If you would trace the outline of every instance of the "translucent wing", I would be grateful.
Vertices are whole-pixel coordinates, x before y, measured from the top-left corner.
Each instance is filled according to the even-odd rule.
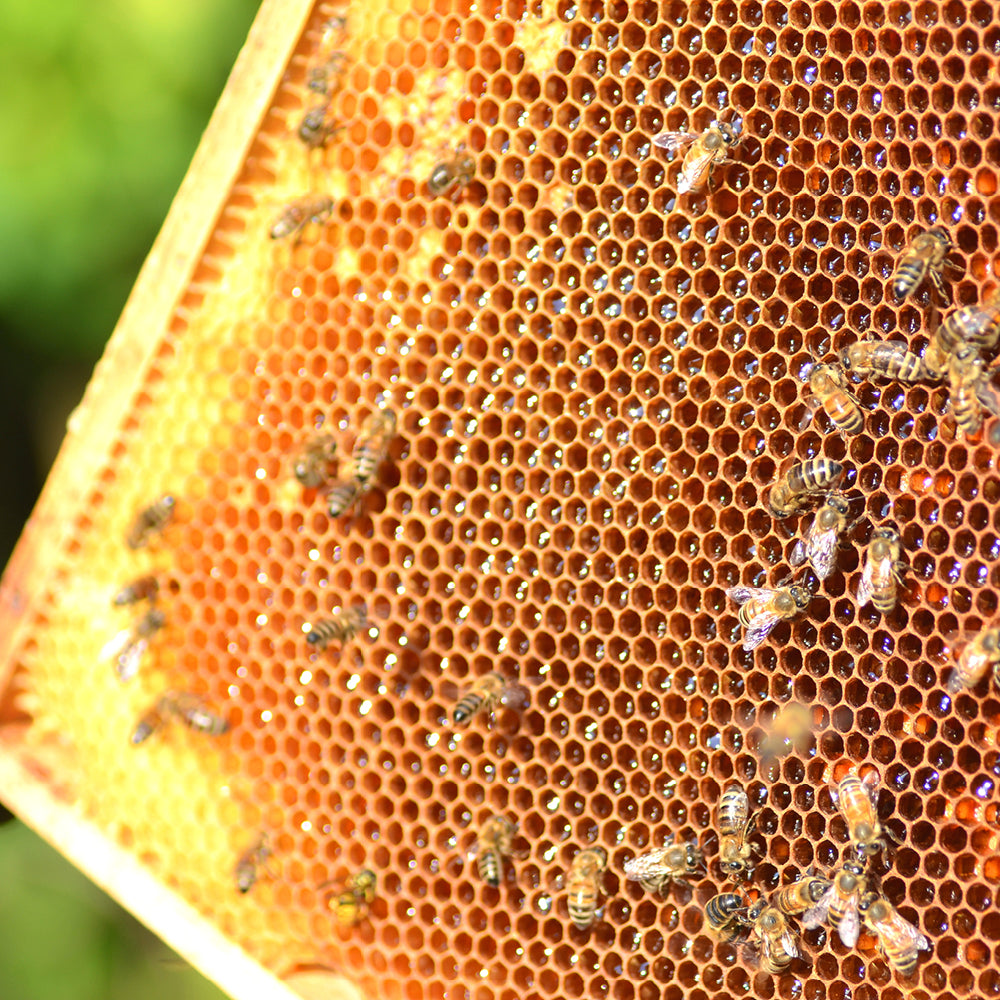
[[[530,698],[528,688],[521,684],[514,682],[510,682],[504,689],[498,699],[498,703],[505,708],[515,711],[520,711],[528,705]]]
[[[879,774],[875,771],[869,771],[861,778],[861,782],[864,787],[872,806],[873,812],[873,818],[877,813],[879,792],[880,778]]]
[[[653,144],[669,151],[675,151],[688,145],[696,139],[698,135],[687,132],[674,132],[668,131],[659,134],[653,138]]]
[[[756,616],[752,621],[747,629],[742,648],[746,651],[752,651],[763,643],[775,626],[781,619],[782,615],[772,611],[767,611]]]
[[[800,538],[795,544],[790,555],[790,565],[795,566],[800,565],[806,561],[807,555],[805,542]]]
[[[858,896],[856,892],[850,898],[843,916],[838,923],[837,928],[842,941],[848,948],[853,948],[858,940],[860,929],[860,920],[858,904]]]
[[[885,940],[892,940],[895,944],[894,950],[900,950],[900,944],[905,941],[911,941],[918,950],[925,950],[931,947],[928,939],[912,924],[893,909],[890,917],[880,924],[875,925],[874,929],[885,952]],[[891,925],[892,933],[886,933]]]
[[[739,586],[726,589],[726,595],[739,605],[742,605],[754,599],[766,599],[774,592],[770,589],[746,587],[747,586]]]
[[[872,561],[870,557],[866,559],[857,590],[857,598],[859,605],[863,606],[871,600],[873,592],[872,582],[873,566]]]
[[[797,946],[794,936],[791,931],[786,931],[781,938],[781,943],[786,954],[794,958],[799,957],[800,953]]]
[[[808,929],[820,927],[826,922],[829,909],[834,897],[835,887],[831,884],[821,897],[814,907],[807,909],[802,916],[802,925]]]
[[[698,150],[685,156],[678,179],[677,194],[683,194],[689,191],[698,190],[704,185],[715,155],[713,151],[706,150],[701,145]]]
[[[827,578],[832,573],[835,566],[838,534],[838,527],[817,529],[814,522],[808,533],[805,546],[809,559],[818,578],[822,580]]]
[[[138,671],[142,657],[148,645],[148,640],[141,638],[130,643],[117,658],[115,666],[119,679],[126,682],[132,679]]]

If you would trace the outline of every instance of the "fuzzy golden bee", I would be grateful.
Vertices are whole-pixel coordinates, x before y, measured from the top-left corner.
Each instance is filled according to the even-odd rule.
[[[335,481],[326,496],[328,513],[331,518],[339,518],[345,514],[363,492],[358,481],[353,478]]]
[[[724,790],[719,803],[718,814],[719,840],[719,861],[722,871],[729,876],[745,875],[749,868],[749,859],[752,852],[751,844],[747,840],[754,827],[754,818],[750,813],[749,799],[744,789],[735,784],[731,784]]]
[[[950,404],[958,432],[968,438],[977,435],[982,426],[985,408],[995,415],[1000,414],[1000,400],[991,385],[989,373],[986,364],[972,345],[964,344],[958,347],[950,357],[947,372],[950,394]]]
[[[835,567],[837,550],[840,536],[850,529],[852,523],[849,518],[849,501],[842,496],[834,494],[829,496],[824,504],[817,512],[805,538],[797,541],[791,552],[790,561],[792,566],[800,565],[808,560],[818,578],[822,580],[830,576]]]
[[[112,601],[113,605],[119,607],[138,603],[145,600],[155,601],[159,593],[160,587],[158,578],[153,574],[146,574],[131,581],[115,594]]]
[[[327,903],[328,909],[333,913],[337,925],[345,929],[355,926],[366,919],[376,898],[377,882],[377,875],[369,869],[362,869],[342,882],[339,890],[330,894]],[[320,886],[320,890],[338,883],[329,882]]]
[[[780,621],[792,619],[802,613],[812,601],[813,595],[807,588],[795,585],[774,589],[739,586],[727,589],[726,594],[739,606],[738,619],[746,631],[742,648],[746,651],[752,651],[764,642],[773,629]]]
[[[589,927],[596,918],[601,894],[601,881],[607,866],[607,853],[601,846],[580,850],[573,858],[566,880],[566,887],[570,920],[576,928],[583,930]]]
[[[385,459],[389,445],[396,434],[397,419],[395,414],[389,409],[378,409],[363,422],[353,449],[351,464],[352,474],[362,489],[368,489],[379,466]]]
[[[956,659],[956,665],[949,678],[948,687],[953,692],[966,688],[975,687],[992,667],[996,681],[1000,684],[1000,626],[994,626],[982,630],[969,641],[959,653]]]
[[[819,495],[829,493],[837,487],[844,473],[844,467],[841,463],[825,458],[819,458],[793,464],[787,471],[771,488],[768,503],[770,511],[774,517],[782,519],[804,510],[813,504]]]
[[[933,378],[942,378],[948,375],[948,370],[954,356],[962,346],[973,348],[975,353],[993,350],[1000,341],[1000,286],[988,294],[981,304],[953,309],[945,315],[935,331],[924,353],[923,362],[925,368]]]
[[[475,173],[475,159],[469,154],[460,149],[454,157],[437,163],[433,168],[427,180],[428,189],[431,196],[435,197],[460,190],[470,183]]]
[[[305,488],[317,488],[329,480],[331,468],[336,459],[339,444],[333,434],[327,433],[315,434],[308,440],[292,463],[292,472],[295,478]]]
[[[513,839],[516,831],[516,826],[502,815],[494,815],[480,829],[475,848],[478,876],[487,884],[497,888],[502,882],[504,858],[511,856]]]
[[[747,923],[746,916],[748,907],[745,899],[734,893],[720,893],[709,899],[705,906],[705,914],[710,932],[723,941],[732,940]]]
[[[837,931],[843,943],[848,947],[855,947],[860,931],[859,903],[868,886],[863,863],[850,858],[833,872],[829,885],[816,904],[805,911],[802,920],[803,926],[810,928],[820,927],[828,920]]]
[[[136,516],[126,536],[126,543],[130,549],[137,549],[146,546],[153,537],[163,532],[175,516],[176,502],[174,496],[164,495],[140,511]]]
[[[680,844],[668,845],[645,852],[625,862],[624,871],[627,879],[638,882],[645,891],[659,892],[666,888],[669,883],[683,881],[703,871],[703,854],[696,844],[689,842]]]
[[[294,235],[297,243],[306,228],[309,224],[322,225],[330,218],[334,207],[333,199],[328,196],[311,194],[295,200],[286,206],[270,228],[270,238],[274,240],[283,239]]]
[[[273,853],[268,835],[262,831],[239,857],[235,866],[234,875],[237,889],[241,893],[247,893],[257,881],[262,871],[268,871],[268,865]]]
[[[856,774],[849,774],[841,780],[836,789],[836,798],[839,808],[847,823],[850,844],[860,857],[869,857],[886,848],[885,836],[893,836],[885,831],[877,817],[879,775],[871,770],[860,779]]]
[[[492,712],[498,705],[518,710],[527,703],[527,690],[521,685],[510,680],[498,671],[491,671],[475,680],[458,702],[453,713],[453,723],[458,726],[466,726],[476,714]]]
[[[926,380],[930,377],[924,366],[921,356],[910,351],[904,342],[865,340],[838,351],[838,361],[845,375],[856,380],[883,377],[907,384],[912,384]]]
[[[347,642],[367,625],[367,606],[363,603],[357,603],[346,608],[329,618],[321,619],[311,624],[306,636],[306,642],[323,652],[331,642],[338,641],[342,644]]]
[[[809,411],[802,423],[803,427],[817,407],[821,407],[835,428],[847,435],[857,434],[864,429],[864,418],[857,399],[849,389],[846,376],[842,370],[832,365],[807,365],[803,370],[802,377],[807,379],[812,396],[808,401]]]
[[[876,935],[880,949],[891,966],[903,976],[909,976],[915,971],[920,951],[931,948],[929,940],[912,924],[901,916],[887,899],[870,892],[860,903],[860,910],[865,926]]]
[[[798,915],[816,907],[831,887],[832,881],[826,877],[811,875],[807,876],[777,890],[771,897],[771,903],[787,915]]]
[[[169,709],[179,722],[191,731],[211,736],[222,735],[229,730],[229,721],[210,707],[200,696],[184,691],[176,691],[171,693]]]
[[[857,590],[857,599],[860,607],[871,601],[875,608],[883,614],[889,614],[896,605],[898,588],[902,583],[902,570],[906,567],[901,558],[901,541],[897,531],[890,527],[881,527],[874,530],[866,550],[865,560]]]
[[[943,227],[935,226],[915,236],[898,260],[892,279],[892,290],[897,301],[902,301],[911,296],[925,280],[930,280],[939,294],[945,298],[946,292],[943,275],[947,267],[959,272],[963,269],[948,259],[948,255],[953,247],[950,237]]]
[[[747,917],[751,925],[751,938],[758,948],[760,957],[760,967],[765,973],[780,974],[787,970],[793,960],[800,955],[794,933],[785,916],[778,908],[761,898],[749,911]]]
[[[343,127],[335,123],[330,117],[331,100],[327,99],[308,108],[296,130],[297,136],[308,149],[316,149],[325,145],[331,137]]]
[[[714,122],[711,127],[701,134],[686,132],[665,132],[653,137],[653,144],[671,152],[684,151],[677,186],[678,195],[692,191],[696,192],[702,190],[710,180],[715,168],[731,160],[731,153],[742,140],[742,120],[737,118],[732,122]]]
[[[165,725],[171,713],[170,693],[159,697],[155,702],[146,709],[140,717],[130,737],[130,741],[134,746],[142,743]]]
[[[166,624],[166,616],[159,608],[151,607],[128,628],[121,631],[104,646],[100,658],[113,660],[116,672],[121,681],[128,682],[135,677],[152,639]]]
[[[317,55],[307,71],[307,86],[310,91],[329,97],[337,90],[336,82],[343,72],[348,57],[342,48],[345,38],[347,23],[346,16],[333,16],[324,22]]]

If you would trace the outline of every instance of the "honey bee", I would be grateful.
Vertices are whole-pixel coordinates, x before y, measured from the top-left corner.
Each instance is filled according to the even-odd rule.
[[[453,714],[454,725],[462,726],[467,725],[475,714],[491,712],[498,704],[511,708],[521,708],[527,702],[527,691],[521,685],[511,682],[499,671],[491,671],[474,681],[455,707]]]
[[[294,234],[297,242],[308,224],[322,225],[329,219],[334,207],[333,199],[325,195],[314,195],[310,194],[295,200],[286,206],[270,228],[270,238],[276,240],[285,238]]]
[[[475,850],[479,877],[490,886],[499,887],[503,872],[503,859],[511,855],[513,838],[517,827],[503,816],[494,815],[484,824],[480,831]]]
[[[669,883],[682,881],[696,874],[700,874],[703,863],[703,854],[696,844],[689,842],[652,849],[625,862],[624,869],[627,880],[637,881],[645,891],[659,892],[666,888]]]
[[[308,149],[315,149],[324,146],[331,137],[344,127],[336,124],[328,118],[331,103],[328,99],[308,109],[302,119],[297,129],[297,134],[299,138]]]
[[[898,341],[884,341],[868,340],[853,344],[838,353],[838,360],[845,374],[856,379],[883,377],[909,384],[928,379],[929,375],[920,356],[908,350],[905,343]]]
[[[856,397],[850,392],[845,374],[833,365],[808,365],[803,369],[802,377],[808,380],[810,389],[813,395],[808,401],[809,411],[803,421],[802,426],[811,418],[813,409],[821,407],[835,428],[845,434],[858,434],[864,427],[864,418]]]
[[[174,517],[176,502],[173,496],[165,495],[155,501],[137,514],[126,536],[126,543],[130,549],[137,549],[145,546],[155,534],[161,533]]]
[[[334,80],[342,71],[347,58],[345,53],[334,47],[343,43],[347,20],[342,16],[333,16],[323,23],[323,32],[319,45],[320,59],[307,70],[307,86],[309,90],[329,97],[334,90]]]
[[[969,437],[976,435],[981,428],[983,421],[983,407],[987,408],[995,415],[1000,413],[1000,405],[989,383],[989,375],[985,363],[972,345],[962,344],[950,357],[948,371],[951,407],[958,431]]]
[[[165,625],[166,618],[163,612],[152,606],[133,623],[131,627],[118,633],[102,650],[102,659],[113,659],[117,675],[121,681],[128,682],[135,676],[152,637]]]
[[[821,580],[826,579],[833,572],[836,562],[836,554],[839,537],[851,527],[851,523],[848,519],[849,501],[839,495],[830,495],[823,506],[818,510],[804,540],[798,540],[793,548],[790,558],[791,565],[798,566],[808,559],[812,566],[817,577]]]
[[[475,161],[473,156],[460,150],[454,158],[440,162],[434,166],[427,181],[428,190],[433,198],[450,192],[458,191],[470,183],[475,173]]]
[[[272,852],[267,834],[262,832],[240,856],[237,861],[234,872],[237,889],[242,893],[247,893],[257,881],[261,870],[266,870]]]
[[[847,823],[851,845],[860,857],[870,857],[886,847],[885,835],[892,836],[888,831],[884,831],[877,817],[877,810],[879,775],[871,770],[862,778],[850,773],[837,786],[836,797],[840,810]]]
[[[754,819],[750,814],[749,800],[745,791],[739,785],[733,784],[725,789],[719,802],[718,819],[720,840],[719,844],[720,866],[726,875],[740,875],[746,872],[752,849],[746,839],[754,828]]]
[[[969,306],[954,309],[945,315],[928,344],[923,360],[924,367],[934,379],[946,376],[953,357],[963,344],[981,351],[991,351],[1000,341],[1000,286],[988,294],[981,305]]]
[[[938,293],[944,298],[946,292],[943,277],[945,267],[961,272],[961,267],[946,259],[953,245],[947,232],[943,227],[935,226],[914,237],[899,259],[893,274],[892,288],[896,301],[902,301],[909,297],[926,279],[930,279]]]
[[[931,947],[929,940],[912,924],[903,918],[885,898],[870,892],[860,903],[860,910],[865,924],[877,937],[880,949],[891,966],[905,977],[914,973],[918,960],[918,952]]]
[[[330,467],[335,460],[338,448],[336,438],[330,433],[321,433],[313,436],[305,445],[293,463],[292,469],[294,477],[306,488],[317,488],[328,480]]]
[[[783,973],[800,954],[791,928],[781,910],[761,898],[748,912],[747,918],[751,923],[751,932],[752,938],[760,950],[760,966],[763,971],[774,974]]]
[[[147,574],[131,581],[114,596],[112,602],[114,606],[124,606],[138,603],[144,600],[154,601],[159,594],[159,580],[154,574]]]
[[[573,859],[567,878],[568,908],[571,921],[576,928],[583,930],[590,926],[596,917],[601,889],[601,878],[607,866],[607,853],[602,847],[593,847],[578,852]]]
[[[832,881],[826,877],[809,875],[779,889],[771,896],[771,903],[787,915],[798,915],[816,907],[832,885]]]
[[[709,929],[712,933],[724,941],[732,940],[739,932],[741,928],[746,922],[747,902],[740,896],[733,893],[720,893],[710,899],[705,906],[705,913]]]
[[[331,895],[327,905],[333,913],[338,926],[346,929],[357,925],[367,917],[376,897],[377,875],[369,869],[363,869],[347,879],[339,891]],[[323,883],[328,886],[334,883]]]
[[[738,620],[746,630],[742,649],[751,651],[761,644],[780,621],[792,619],[807,608],[814,595],[806,588],[794,585],[776,589],[754,588],[742,586],[727,589],[726,594],[739,605]]]
[[[863,866],[859,861],[850,859],[835,870],[829,886],[814,906],[806,910],[802,919],[803,926],[810,928],[820,927],[828,920],[837,931],[843,943],[848,947],[856,945],[860,931],[859,903],[867,888],[867,880]]]
[[[793,702],[782,707],[766,729],[759,748],[762,759],[771,759],[795,750],[801,754],[809,748],[812,732],[812,716],[810,710],[803,704]]]
[[[395,435],[397,421],[394,413],[386,409],[378,409],[363,422],[352,453],[352,474],[362,490],[367,490],[379,466],[385,459],[389,444]]]
[[[141,715],[130,738],[131,744],[137,745],[143,742],[165,725],[171,713],[170,692],[162,695]]]
[[[328,514],[332,518],[339,518],[348,510],[363,492],[358,481],[354,478],[340,480],[334,483],[327,495]]]
[[[870,600],[879,612],[889,614],[895,606],[897,599],[897,589],[902,583],[902,570],[906,565],[901,559],[901,544],[898,532],[889,526],[874,529],[867,548],[865,561],[857,591],[857,601],[861,607]]]
[[[226,733],[229,728],[228,720],[211,709],[202,698],[190,692],[177,691],[170,693],[169,709],[185,727],[195,732],[211,736],[217,736]]]
[[[653,144],[670,151],[685,150],[678,180],[677,189],[679,195],[692,191],[700,191],[710,179],[715,167],[731,160],[730,153],[742,139],[742,119],[737,119],[733,122],[714,122],[710,128],[701,134],[686,132],[665,132],[653,137]]]
[[[956,660],[956,666],[949,679],[949,689],[954,692],[964,688],[971,688],[977,685],[992,666],[996,678],[1000,683],[1000,627],[996,626],[980,631],[962,650]]]
[[[363,603],[358,603],[346,608],[329,618],[322,619],[312,624],[306,635],[306,641],[320,650],[325,650],[330,642],[335,641],[345,643],[367,624],[367,606]]]
[[[774,517],[782,519],[804,510],[814,501],[816,494],[829,492],[839,483],[844,471],[843,464],[830,459],[823,458],[809,460],[793,464],[783,476],[772,486],[769,497],[769,509]]]

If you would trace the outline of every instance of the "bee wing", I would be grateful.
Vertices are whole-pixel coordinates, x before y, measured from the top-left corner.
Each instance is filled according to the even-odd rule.
[[[872,578],[873,572],[873,564],[870,558],[865,560],[865,563],[857,589],[857,599],[859,606],[863,606],[871,600],[873,592]]]
[[[133,639],[133,631],[130,627],[120,631],[102,647],[99,656],[100,660],[116,660],[122,656]]]
[[[791,553],[789,561],[792,566],[796,566],[800,565],[806,561],[807,556],[806,543],[801,539],[796,541]]]
[[[931,947],[928,939],[911,923],[904,918],[894,909],[891,916],[887,922],[893,926],[894,932],[885,936],[897,942],[903,940],[912,942],[918,950],[925,950]],[[876,925],[875,930],[881,940],[884,931],[880,933],[880,926]]]
[[[726,595],[739,605],[744,604],[753,599],[762,599],[768,597],[773,592],[768,589],[756,588],[741,586],[727,588]]]
[[[802,925],[808,929],[812,929],[822,926],[826,921],[831,903],[834,897],[834,887],[832,884],[824,893],[814,907],[807,909],[802,916]]]
[[[705,183],[714,155],[711,151],[700,150],[693,155],[689,154],[684,159],[678,179],[678,193],[683,194],[689,191],[700,189]]]
[[[852,948],[857,944],[860,930],[860,921],[857,892],[851,896],[843,916],[838,923],[838,931],[842,941],[847,947]]]
[[[653,144],[669,151],[675,151],[688,145],[697,138],[697,134],[686,132],[674,132],[668,131],[659,134],[653,138]]]
[[[138,671],[141,660],[148,644],[146,639],[140,638],[130,643],[117,658],[115,664],[116,671],[120,680],[126,682],[132,679]]]
[[[861,778],[861,782],[867,794],[872,806],[873,813],[877,815],[880,775],[875,771],[869,771]]]
[[[764,641],[782,617],[779,613],[769,610],[757,615],[751,622],[747,629],[742,648],[747,651],[752,651]]]
[[[832,573],[835,566],[838,534],[837,528],[815,530],[812,526],[806,539],[806,549],[811,563],[818,578],[822,580],[827,578]]]
[[[800,957],[800,953],[796,943],[794,935],[791,930],[787,930],[781,937],[781,944],[786,954],[794,958]]]

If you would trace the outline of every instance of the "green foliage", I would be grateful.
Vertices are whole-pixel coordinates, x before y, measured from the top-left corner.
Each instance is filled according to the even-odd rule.
[[[13,821],[0,829],[0,925],[3,929],[3,945],[0,949],[0,992],[13,1000],[147,1000],[224,1000],[224,994],[184,963],[158,939],[117,906],[62,857],[22,824]]]
[[[110,0],[100,3],[58,0],[42,9],[28,0],[6,0],[0,37],[0,90],[5,96],[0,112],[0,314],[6,342],[21,340],[42,354],[95,359],[112,329],[137,272],[174,196],[256,10],[251,0]]]

